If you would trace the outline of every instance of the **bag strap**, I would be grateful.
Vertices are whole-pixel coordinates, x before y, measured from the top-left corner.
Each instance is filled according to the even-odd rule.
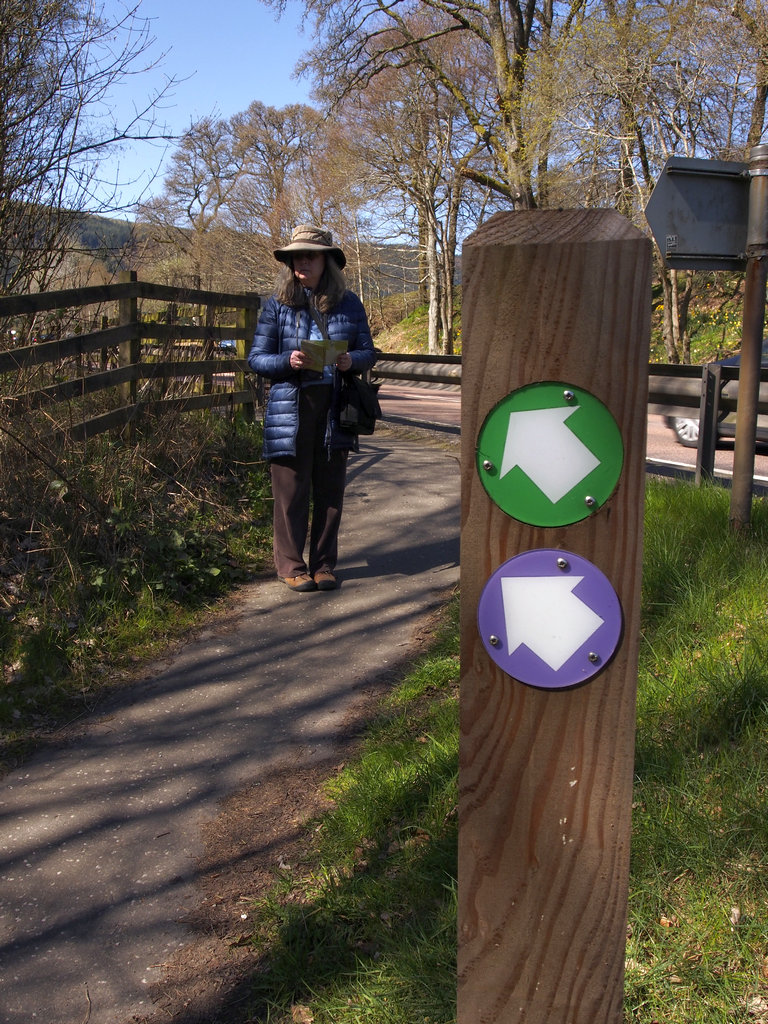
[[[320,331],[323,340],[328,340],[327,329],[327,324],[322,317],[310,299],[309,304],[309,311],[312,318]]]

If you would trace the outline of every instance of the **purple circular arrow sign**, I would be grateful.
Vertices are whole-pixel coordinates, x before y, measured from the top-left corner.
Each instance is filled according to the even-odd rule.
[[[570,552],[552,549],[536,549],[513,557],[495,571],[485,585],[478,606],[478,625],[483,643],[490,657],[505,673],[530,686],[549,689],[567,688],[587,681],[601,671],[614,655],[621,637],[623,618],[619,599],[607,577],[589,561]]]

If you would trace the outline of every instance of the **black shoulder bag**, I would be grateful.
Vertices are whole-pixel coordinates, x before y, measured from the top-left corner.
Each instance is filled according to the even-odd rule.
[[[376,422],[382,415],[377,393],[379,385],[373,385],[349,371],[341,374],[339,417],[340,426],[345,430],[360,435],[371,435],[374,431]]]

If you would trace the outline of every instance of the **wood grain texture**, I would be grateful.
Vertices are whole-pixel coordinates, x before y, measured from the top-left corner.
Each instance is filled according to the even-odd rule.
[[[617,1024],[621,1021],[634,744],[650,307],[650,241],[613,211],[538,211],[497,214],[466,241],[463,251],[462,490],[462,624],[458,1012],[459,1024]],[[560,381],[588,391],[604,402],[618,423],[626,452],[623,472],[613,497],[592,517],[572,526],[547,529],[520,524],[498,509],[488,497],[476,472],[474,444],[486,416],[509,392],[538,381]],[[563,691],[536,690],[509,677],[490,660],[478,635],[476,616],[481,590],[492,573],[516,553],[539,548],[569,549],[592,562],[609,578],[622,604],[625,631],[614,660],[585,686]]]

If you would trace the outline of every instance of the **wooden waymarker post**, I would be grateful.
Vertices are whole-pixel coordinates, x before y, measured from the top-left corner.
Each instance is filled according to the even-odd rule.
[[[644,483],[651,267],[650,241],[616,212],[584,211],[500,213],[466,240],[463,249],[462,489],[462,643],[460,781],[458,1024],[621,1024],[633,768]],[[586,618],[584,645],[572,656],[527,653],[526,632],[568,631],[574,605]],[[499,439],[497,423],[540,422],[527,413],[547,404],[555,397],[554,450],[562,437],[575,453],[526,454],[550,428]],[[618,444],[624,444],[616,481],[602,479],[600,464]],[[547,606],[548,565],[553,559],[552,586],[562,570],[568,596]],[[603,643],[596,621],[617,626],[605,590],[618,598],[619,629]],[[518,516],[499,506],[508,500],[532,512]],[[500,666],[520,664],[526,683]],[[502,595],[506,623],[497,628]],[[573,407],[587,419],[578,429]],[[608,419],[591,419],[605,406]],[[572,681],[581,672],[590,673],[584,682]],[[549,494],[540,503],[538,483]]]

